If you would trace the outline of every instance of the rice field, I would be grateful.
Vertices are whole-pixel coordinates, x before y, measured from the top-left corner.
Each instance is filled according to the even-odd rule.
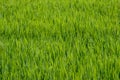
[[[120,80],[120,0],[0,0],[0,80]]]

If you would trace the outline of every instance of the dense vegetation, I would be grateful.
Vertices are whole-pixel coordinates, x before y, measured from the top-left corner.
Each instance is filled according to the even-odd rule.
[[[120,80],[120,0],[0,0],[0,80]]]

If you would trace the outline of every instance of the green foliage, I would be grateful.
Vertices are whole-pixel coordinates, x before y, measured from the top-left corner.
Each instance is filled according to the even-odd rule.
[[[0,80],[120,80],[120,5],[119,7],[120,1],[118,0],[58,0],[4,0],[0,0],[0,56]]]

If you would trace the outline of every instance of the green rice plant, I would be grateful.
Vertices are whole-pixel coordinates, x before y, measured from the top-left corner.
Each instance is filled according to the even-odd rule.
[[[0,0],[0,80],[119,80],[120,78],[120,20],[120,5],[119,7],[120,1],[118,0],[58,0],[18,0],[20,1],[12,0]]]

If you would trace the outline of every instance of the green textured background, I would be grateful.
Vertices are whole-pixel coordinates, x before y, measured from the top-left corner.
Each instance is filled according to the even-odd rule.
[[[120,0],[0,0],[0,80],[120,80]]]

